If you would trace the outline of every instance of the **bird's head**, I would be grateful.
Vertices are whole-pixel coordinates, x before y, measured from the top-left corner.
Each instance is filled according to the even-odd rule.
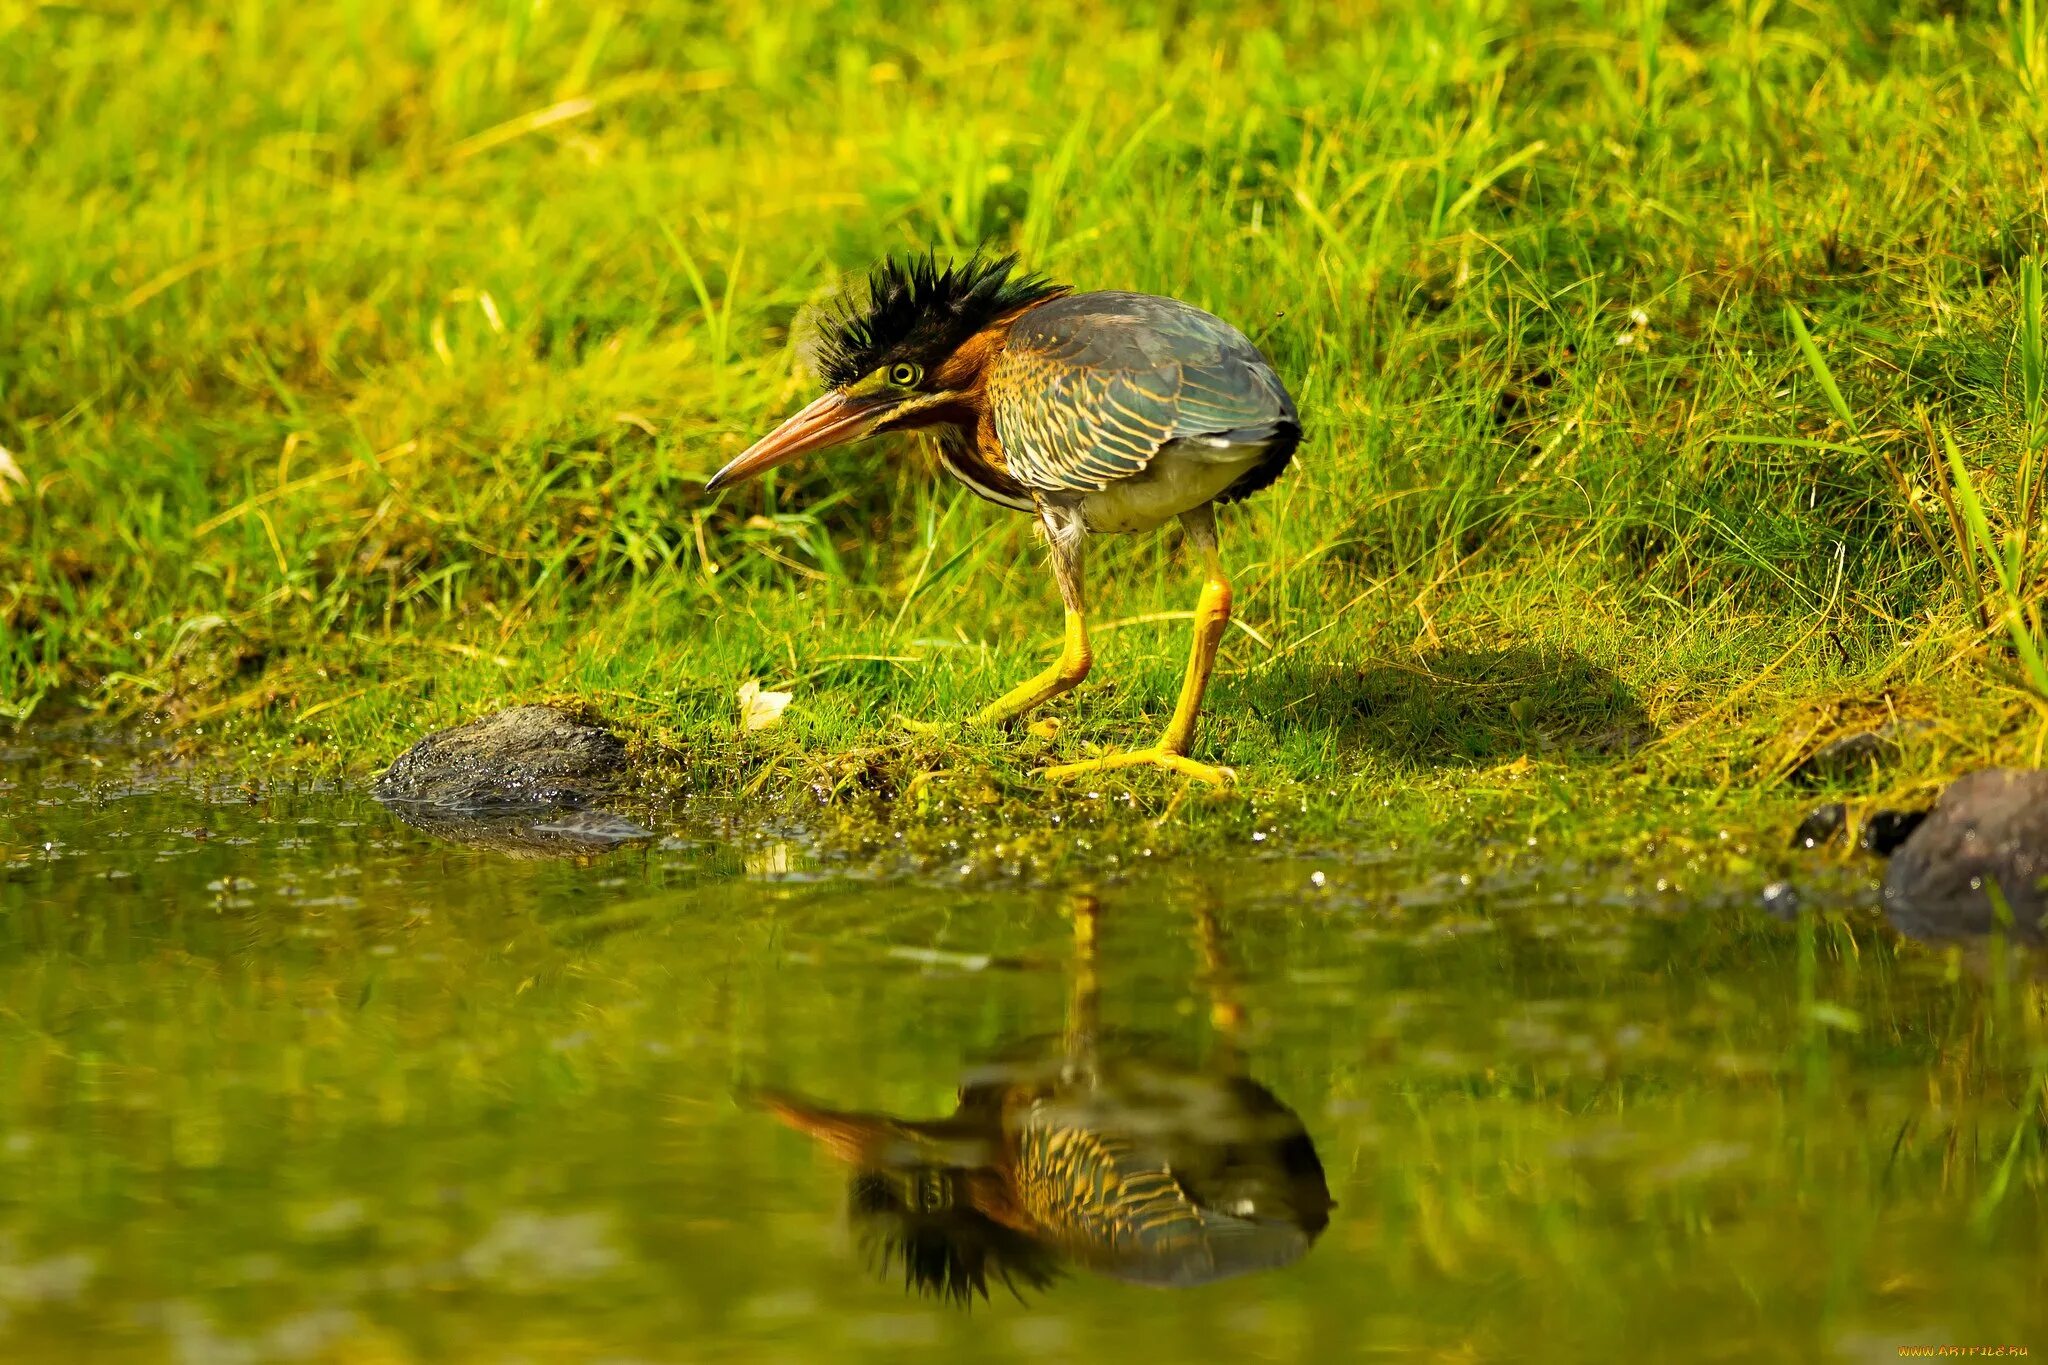
[[[979,381],[1002,333],[1021,311],[1068,291],[1044,279],[1017,273],[1015,256],[977,257],[944,266],[933,256],[880,262],[854,294],[811,311],[800,321],[806,361],[828,390],[718,471],[706,486],[715,492],[805,454],[882,432],[972,420]]]

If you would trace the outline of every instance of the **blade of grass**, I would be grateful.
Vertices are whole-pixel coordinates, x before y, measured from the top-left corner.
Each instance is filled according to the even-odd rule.
[[[2043,698],[2048,698],[2048,667],[2028,627],[2020,596],[2020,584],[2014,569],[2001,554],[1973,481],[1951,432],[1944,425],[1941,434],[1956,493],[1969,529],[1979,548],[1996,569],[2007,600],[2002,614],[2029,683]]]

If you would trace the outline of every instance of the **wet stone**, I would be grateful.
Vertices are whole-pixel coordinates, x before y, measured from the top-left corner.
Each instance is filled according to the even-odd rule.
[[[1873,811],[1862,823],[1857,833],[1857,848],[1880,857],[1889,857],[1910,835],[1927,816],[1926,810],[1882,810]],[[1812,850],[1836,843],[1842,838],[1848,826],[1848,811],[1844,803],[1832,802],[1812,808],[1794,830],[1790,844],[1795,849]]]
[[[427,736],[395,760],[375,784],[374,796],[403,821],[435,837],[523,856],[567,856],[600,851],[620,843],[651,837],[651,831],[599,807],[628,791],[634,782],[625,744],[604,725],[548,706],[521,706]]]
[[[1868,776],[1898,759],[1902,739],[1927,728],[1926,723],[1891,721],[1868,730],[1839,737],[1824,744],[1795,767],[1789,777],[1794,783],[1810,786],[1831,782],[1851,781]]]
[[[375,793],[380,800],[424,801],[450,807],[484,808],[507,804],[579,804],[623,786],[630,776],[625,745],[607,727],[549,706],[520,706],[425,737],[399,757],[377,781]]]
[[[654,832],[623,816],[605,810],[569,808],[550,804],[471,810],[445,807],[425,802],[386,801],[384,805],[404,823],[434,838],[524,858],[576,857],[606,852],[617,846],[653,838]]]
[[[1785,881],[1775,881],[1763,887],[1759,899],[1761,908],[1773,917],[1784,920],[1796,920],[1803,901],[1795,886]]]
[[[1865,851],[1881,857],[1889,857],[1898,850],[1927,817],[1929,812],[1922,810],[1880,810],[1871,814],[1862,829],[1859,838],[1859,846]]]
[[[1889,737],[1874,730],[1841,737],[1826,743],[1800,763],[1791,775],[1793,780],[1810,784],[1853,777],[1880,766],[1894,756],[1897,746]]]
[[[1846,807],[1841,803],[1829,803],[1814,808],[1801,821],[1794,831],[1791,842],[1794,848],[1813,849],[1831,843],[1841,835],[1846,823]]]
[[[2038,943],[2048,939],[2043,926],[2048,907],[2042,881],[2048,877],[2048,771],[1989,769],[1959,777],[1893,854],[1884,883],[1883,902],[1887,916],[1908,936],[1939,939],[1982,935],[1995,928],[1998,918],[1990,888],[1994,883],[2010,908],[2013,936]]]

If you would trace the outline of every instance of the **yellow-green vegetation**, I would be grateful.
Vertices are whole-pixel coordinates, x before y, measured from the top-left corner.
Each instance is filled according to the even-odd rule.
[[[1896,796],[1972,762],[2040,760],[2042,380],[2038,280],[2048,168],[2048,18],[2033,3],[1469,2],[1299,6],[401,3],[67,6],[0,0],[0,688],[23,719],[75,704],[158,721],[199,750],[368,771],[421,731],[511,700],[573,695],[691,759],[709,787],[1030,794],[1033,767],[1150,736],[1173,700],[1196,583],[1173,534],[1097,542],[1098,676],[1052,710],[1059,734],[906,740],[896,718],[959,719],[1044,662],[1059,619],[1028,520],[975,501],[906,443],[877,442],[714,499],[702,479],[809,391],[788,338],[792,316],[837,276],[885,252],[997,245],[1074,284],[1184,297],[1244,326],[1290,380],[1311,433],[1291,474],[1222,523],[1239,608],[1197,753],[1238,767],[1242,789],[1220,805],[1151,773],[1117,777],[1157,808],[1447,814],[1625,807],[1652,819],[1788,800],[1785,773],[1830,735],[1896,715],[1929,721],[1885,780]],[[734,697],[747,680],[795,695],[780,727],[742,735]]]

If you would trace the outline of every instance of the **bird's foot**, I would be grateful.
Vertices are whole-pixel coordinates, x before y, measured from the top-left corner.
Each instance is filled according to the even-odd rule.
[[[1109,770],[1143,765],[1156,766],[1181,775],[1220,787],[1229,785],[1235,777],[1234,771],[1227,767],[1203,763],[1160,746],[1120,752],[1041,769],[1041,775],[1051,781],[1061,781]]]
[[[956,722],[939,722],[920,720],[899,714],[893,717],[897,726],[908,733],[933,738],[953,738],[965,728]]]

